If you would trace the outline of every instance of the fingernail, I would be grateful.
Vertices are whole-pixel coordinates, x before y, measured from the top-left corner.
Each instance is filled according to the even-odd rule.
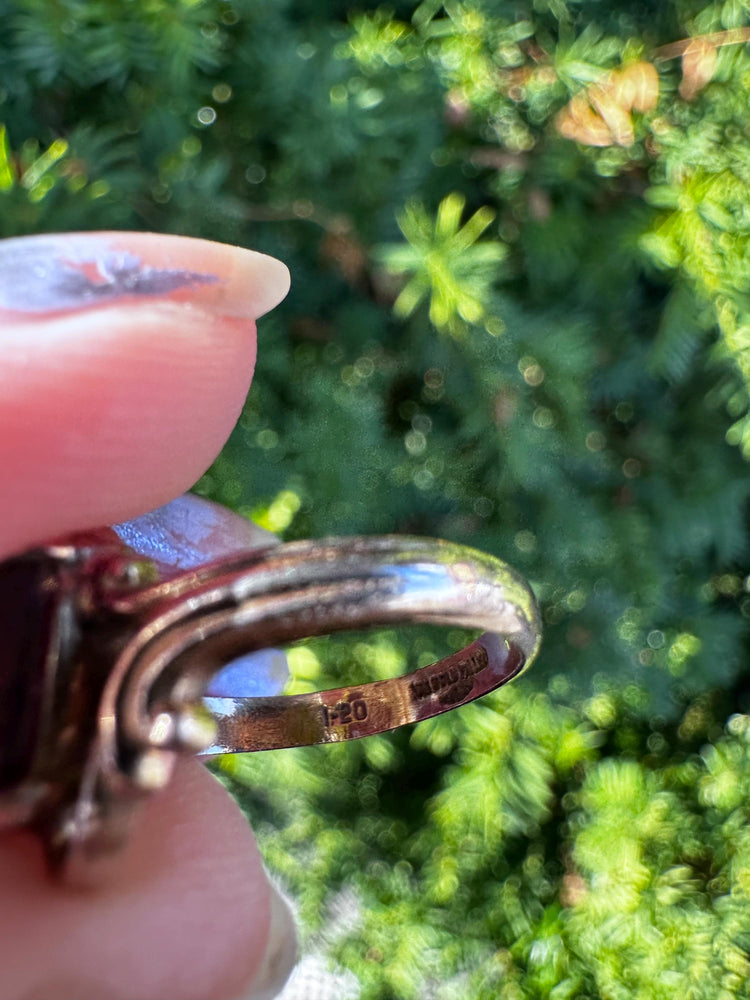
[[[164,300],[233,317],[257,319],[283,299],[290,285],[287,267],[272,257],[245,249],[202,240],[156,234],[126,233],[92,233],[23,237],[0,241],[0,310],[31,318],[83,309],[102,308],[125,303],[146,303]]]
[[[240,1000],[272,1000],[278,996],[293,969],[297,959],[297,936],[293,917],[290,908],[278,891],[272,885],[271,906],[271,918],[268,941],[264,957],[249,992],[243,996]]]

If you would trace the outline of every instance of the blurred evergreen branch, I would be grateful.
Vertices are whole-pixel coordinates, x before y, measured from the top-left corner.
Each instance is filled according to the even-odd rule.
[[[282,256],[294,274],[290,300],[262,323],[255,385],[231,442],[197,487],[289,537],[400,531],[446,536],[509,558],[535,583],[547,630],[539,666],[514,688],[415,729],[351,745],[227,761],[223,771],[255,821],[267,861],[298,899],[307,932],[358,975],[364,998],[726,998],[748,996],[748,617],[750,398],[748,4],[741,0],[634,5],[623,0],[474,0],[351,6],[344,0],[156,0],[144,5],[115,0],[0,0],[0,234],[64,229],[147,228],[237,242]],[[317,641],[291,651],[295,688],[301,690],[400,672],[459,646],[464,636],[416,633]],[[350,907],[343,932],[325,937],[339,897]]]
[[[441,201],[434,222],[420,203],[409,203],[397,219],[408,245],[391,244],[377,248],[377,256],[391,273],[410,276],[394,303],[394,312],[401,318],[409,317],[426,297],[430,300],[429,317],[436,328],[458,336],[465,332],[466,324],[480,324],[485,317],[492,287],[498,275],[498,266],[506,255],[506,248],[498,241],[477,242],[494,218],[494,211],[487,207],[479,209],[461,226],[461,219],[466,200],[461,194],[451,193]]]

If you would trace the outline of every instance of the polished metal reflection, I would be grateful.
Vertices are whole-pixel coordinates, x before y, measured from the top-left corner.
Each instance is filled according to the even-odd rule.
[[[44,663],[47,696],[37,723],[36,750],[27,774],[0,799],[0,823],[32,822],[43,830],[52,858],[70,871],[107,857],[125,836],[135,801],[167,784],[180,754],[246,752],[354,739],[431,717],[480,697],[521,673],[533,661],[540,639],[539,617],[529,585],[505,563],[479,552],[446,542],[396,536],[301,542],[235,554],[178,574],[159,574],[158,565],[137,557],[113,535],[105,533],[27,554],[15,562],[39,565],[45,594],[52,596],[55,613]],[[207,693],[211,678],[236,657],[303,638],[368,627],[413,623],[474,628],[484,634],[462,651],[399,678],[288,697],[230,698]]]

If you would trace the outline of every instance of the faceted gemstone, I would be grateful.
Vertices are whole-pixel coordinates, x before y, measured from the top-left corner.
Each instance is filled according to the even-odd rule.
[[[205,695],[212,697],[241,698],[254,697],[267,697],[281,694],[289,678],[289,667],[285,651],[277,649],[265,649],[236,658],[224,666],[209,680]]]
[[[40,726],[44,689],[44,672],[46,655],[53,628],[58,598],[53,582],[51,559],[39,552],[0,563],[0,792],[5,791],[24,779],[31,764]]]
[[[191,569],[210,561],[242,552],[266,548],[279,544],[276,537],[240,515],[206,499],[188,494],[180,497],[160,508],[130,521],[114,526],[113,531],[133,551],[157,563],[160,569],[170,571]]]

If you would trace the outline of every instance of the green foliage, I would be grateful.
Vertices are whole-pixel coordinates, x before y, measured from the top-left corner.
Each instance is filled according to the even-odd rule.
[[[670,733],[652,732],[645,744],[615,758],[611,741],[638,732],[631,713],[612,695],[591,698],[579,714],[550,699],[514,688],[464,711],[458,762],[445,768],[437,790],[424,772],[425,763],[397,737],[399,759],[372,757],[364,768],[336,748],[321,777],[318,751],[304,750],[271,759],[237,758],[227,768],[248,792],[239,793],[256,819],[270,862],[282,866],[291,886],[306,902],[305,917],[321,934],[329,918],[319,876],[333,896],[344,887],[357,890],[354,928],[333,943],[335,957],[359,973],[364,998],[423,996],[423,981],[435,982],[438,997],[673,997],[676,993],[691,998],[745,996],[750,985],[747,929],[749,841],[748,793],[750,717],[732,715],[725,733],[697,756],[690,718]],[[393,786],[393,772],[410,777],[414,797],[406,810]],[[290,782],[316,799],[315,815],[287,791]]]
[[[499,241],[476,243],[493,220],[494,212],[486,207],[480,208],[463,226],[460,219],[466,202],[462,195],[451,193],[440,202],[434,224],[423,205],[410,202],[397,220],[408,245],[393,245],[381,247],[378,255],[388,270],[396,275],[412,275],[393,304],[394,313],[401,318],[409,317],[427,295],[430,299],[429,318],[436,328],[457,335],[464,333],[467,324],[479,325],[486,318],[486,305],[492,285],[497,280],[499,263],[507,255],[504,246]]]
[[[730,998],[750,994],[747,669],[750,347],[748,5],[737,0],[633,5],[622,0],[431,0],[387,6],[303,0],[0,1],[0,234],[112,226],[178,232],[250,245],[284,257],[294,274],[289,301],[261,324],[256,382],[234,436],[198,488],[291,538],[360,532],[417,532],[460,540],[504,556],[533,581],[547,630],[538,666],[513,688],[416,728],[360,743],[228,761],[223,772],[256,824],[267,861],[297,898],[307,934],[358,975],[366,998]],[[297,690],[397,673],[461,645],[462,636],[415,632],[318,641],[291,653]],[[351,920],[333,937],[331,915],[344,897]]]

